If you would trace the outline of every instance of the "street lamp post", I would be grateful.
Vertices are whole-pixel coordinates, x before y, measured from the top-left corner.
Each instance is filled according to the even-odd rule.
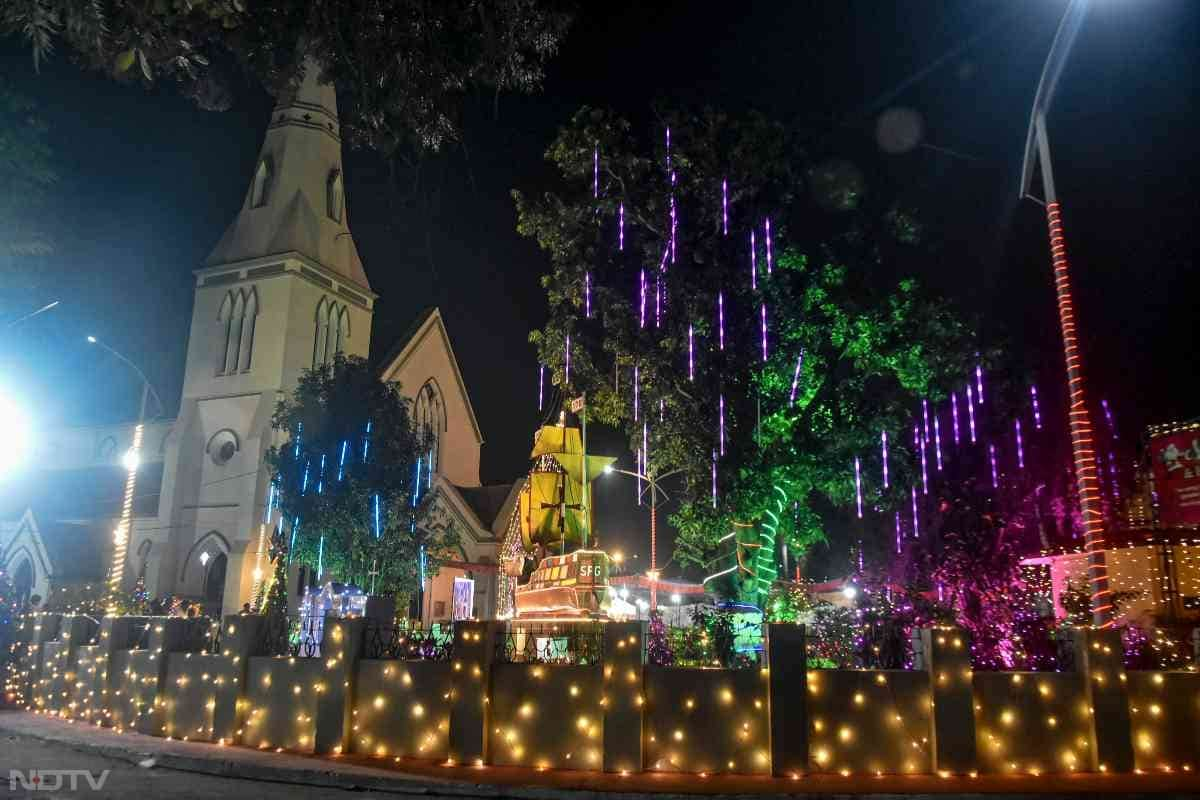
[[[1084,528],[1084,540],[1088,563],[1093,621],[1098,627],[1109,627],[1113,622],[1113,607],[1111,602],[1106,565],[1104,532],[1090,414],[1086,402],[1083,365],[1077,338],[1078,333],[1073,303],[1060,206],[1054,186],[1046,124],[1046,117],[1063,68],[1086,11],[1087,0],[1071,0],[1059,25],[1043,70],[1034,102],[1026,142],[1021,183],[1021,197],[1035,200],[1045,206],[1069,390],[1069,421],[1074,467]],[[1036,199],[1030,191],[1039,164],[1044,201]]]
[[[140,453],[144,431],[147,400],[152,393],[161,415],[166,410],[159,396],[142,370],[128,358],[94,336],[88,335],[87,343],[99,346],[131,368],[143,382],[137,425],[134,430],[131,446],[123,458],[123,463],[127,471],[120,520],[113,539],[114,546],[113,557],[108,580],[109,610],[113,610],[116,596],[120,590],[131,531],[136,475],[140,462]]]
[[[650,539],[651,551],[650,556],[651,560],[650,569],[646,572],[651,581],[650,604],[651,611],[657,609],[657,584],[659,576],[659,571],[657,567],[656,550],[657,538],[656,531],[657,509],[657,501],[659,496],[669,500],[669,496],[660,487],[660,482],[682,471],[681,469],[676,469],[657,476],[648,475],[635,471],[623,470],[609,465],[604,468],[604,473],[617,473],[641,479],[646,482],[646,488],[650,493],[651,515]]]

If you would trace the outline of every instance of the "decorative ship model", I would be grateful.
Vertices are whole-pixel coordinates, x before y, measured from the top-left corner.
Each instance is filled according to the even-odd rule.
[[[524,573],[527,553],[535,553],[539,563],[524,584],[514,585],[511,611],[515,617],[605,619],[612,599],[608,582],[610,561],[607,552],[588,548],[588,534],[592,527],[592,506],[587,500],[591,481],[616,459],[611,457],[586,455],[580,429],[560,423],[556,426],[544,426],[537,432],[531,456],[533,465],[519,499],[502,559],[505,575],[515,584]]]

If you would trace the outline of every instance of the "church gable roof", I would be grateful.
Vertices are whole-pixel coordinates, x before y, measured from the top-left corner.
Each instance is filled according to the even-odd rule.
[[[400,380],[405,367],[423,348],[434,347],[442,349],[454,381],[458,396],[477,442],[482,444],[483,437],[442,317],[438,308],[430,307],[421,312],[414,323],[383,360],[380,374],[383,380],[390,381]],[[408,385],[402,381],[402,391],[406,394],[418,391],[422,384]],[[423,375],[418,379],[422,382],[430,376]],[[448,391],[449,387],[443,386],[443,391]]]
[[[274,111],[241,209],[208,257],[205,266],[225,265],[268,256],[298,253],[369,291],[369,284],[348,225],[336,93],[332,85],[320,82],[320,68],[312,61],[305,61],[303,77],[293,89],[281,94]]]

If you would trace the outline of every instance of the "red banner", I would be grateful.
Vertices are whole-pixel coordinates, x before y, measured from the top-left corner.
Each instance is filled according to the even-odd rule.
[[[1156,436],[1150,439],[1150,447],[1156,487],[1160,505],[1159,520],[1165,526],[1188,525],[1200,525],[1200,430],[1191,430]]]

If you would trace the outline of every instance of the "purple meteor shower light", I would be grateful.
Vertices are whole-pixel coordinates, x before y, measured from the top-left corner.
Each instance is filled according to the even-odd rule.
[[[642,461],[642,452],[639,447],[635,454],[635,458],[636,466],[634,471],[636,473],[636,482],[637,503],[640,507],[642,503],[641,499],[642,495],[642,475],[644,471],[644,467]]]
[[[659,408],[660,414],[660,423],[664,422],[665,412],[665,398],[660,398]]]
[[[723,393],[719,397],[719,451],[721,456],[725,456],[725,403]]]
[[[539,365],[538,380],[538,410],[542,412],[544,403],[544,365]]]
[[[594,198],[598,198],[598,184],[599,166],[598,145],[594,148],[593,165],[593,190]]]
[[[677,210],[673,191],[670,197],[670,261],[673,265],[676,260],[676,242],[677,220]],[[675,179],[675,173],[671,172],[671,183],[674,187]]]
[[[661,274],[656,275],[655,288],[655,328],[660,327],[661,317]]]
[[[619,206],[618,223],[618,237],[619,251],[623,251],[624,247],[624,237],[625,215],[624,205],[622,201]]]
[[[1036,384],[1030,386],[1033,415],[1036,429],[1041,431],[1041,422],[1040,409]]]
[[[1023,443],[1022,438],[1021,423],[1019,418],[1014,420],[1016,445],[1018,461],[1018,469],[1024,470]]]
[[[923,489],[923,494],[928,494],[927,461],[925,440],[918,435],[921,461],[921,465]]]
[[[1110,450],[1109,455],[1109,459],[1110,475],[1112,483],[1112,489],[1114,498],[1120,500],[1120,494],[1118,478],[1117,464],[1114,452]]]
[[[669,173],[671,169],[671,133],[670,128],[668,125],[665,132],[666,148],[666,168]]]
[[[1114,418],[1109,406],[1107,399],[1102,399],[1101,403],[1108,426],[1114,440],[1120,438],[1115,427]]]
[[[972,444],[976,442],[976,430],[975,426],[974,401],[972,392],[972,388],[968,382],[966,390],[970,436]]]
[[[565,340],[565,359],[564,384],[569,384],[570,374],[571,339],[568,333]]]
[[[635,365],[633,372],[633,416],[635,421],[639,420],[640,395],[639,366]]]
[[[940,433],[940,424],[938,415],[935,410],[934,419],[934,437],[936,461],[936,466],[938,472],[942,471],[942,455]]]
[[[643,457],[643,472],[648,473],[648,422],[643,418],[643,445],[642,449]]]
[[[751,230],[750,235],[751,274],[752,286],[752,290],[757,290],[757,285],[756,251],[755,233],[754,230]]]
[[[911,501],[913,525],[913,539],[918,537],[919,522],[917,496],[915,486],[910,487],[911,495]]]
[[[989,455],[991,470],[993,484],[993,488],[998,488],[998,477],[996,451],[994,444],[989,443]]]
[[[883,489],[889,488],[888,453],[888,443],[886,430],[882,430],[881,435],[882,474]]]
[[[794,406],[800,376],[803,362],[804,354],[803,349],[798,357],[794,371],[789,400],[789,407]]]
[[[688,374],[690,382],[694,381],[694,326],[689,323],[688,334]]]
[[[857,515],[859,519],[863,519],[862,506],[861,473],[860,464],[860,460],[857,456],[854,462]]]
[[[771,225],[769,216],[765,221],[766,251],[766,256],[767,274],[771,275],[773,269],[772,248]]]
[[[724,237],[728,235],[728,198],[727,179],[722,179],[722,213],[723,233]]]
[[[585,273],[585,318],[590,319],[591,317],[591,288],[590,271]]]
[[[977,397],[977,401],[981,406],[984,402],[983,382],[981,365],[977,364],[975,370]]]
[[[960,434],[959,427],[957,396],[957,392],[951,392],[951,399],[952,418],[953,426],[953,443],[957,446],[959,442],[959,438]]]
[[[923,432],[923,440],[927,443],[930,439],[930,431],[928,405],[927,400],[922,397]]]
[[[896,552],[900,553],[902,548],[901,543],[902,536],[901,535],[901,524],[899,511],[895,511],[895,538]]]
[[[761,329],[761,339],[762,359],[764,363],[768,360],[767,322],[766,306],[764,301],[760,307]]]
[[[646,273],[643,267],[640,272],[639,284],[640,304],[640,327],[644,330],[646,321],[646,294],[647,290]]]
[[[723,351],[725,341],[724,318],[724,313],[723,292],[718,292],[718,318],[719,340],[719,350]]]

